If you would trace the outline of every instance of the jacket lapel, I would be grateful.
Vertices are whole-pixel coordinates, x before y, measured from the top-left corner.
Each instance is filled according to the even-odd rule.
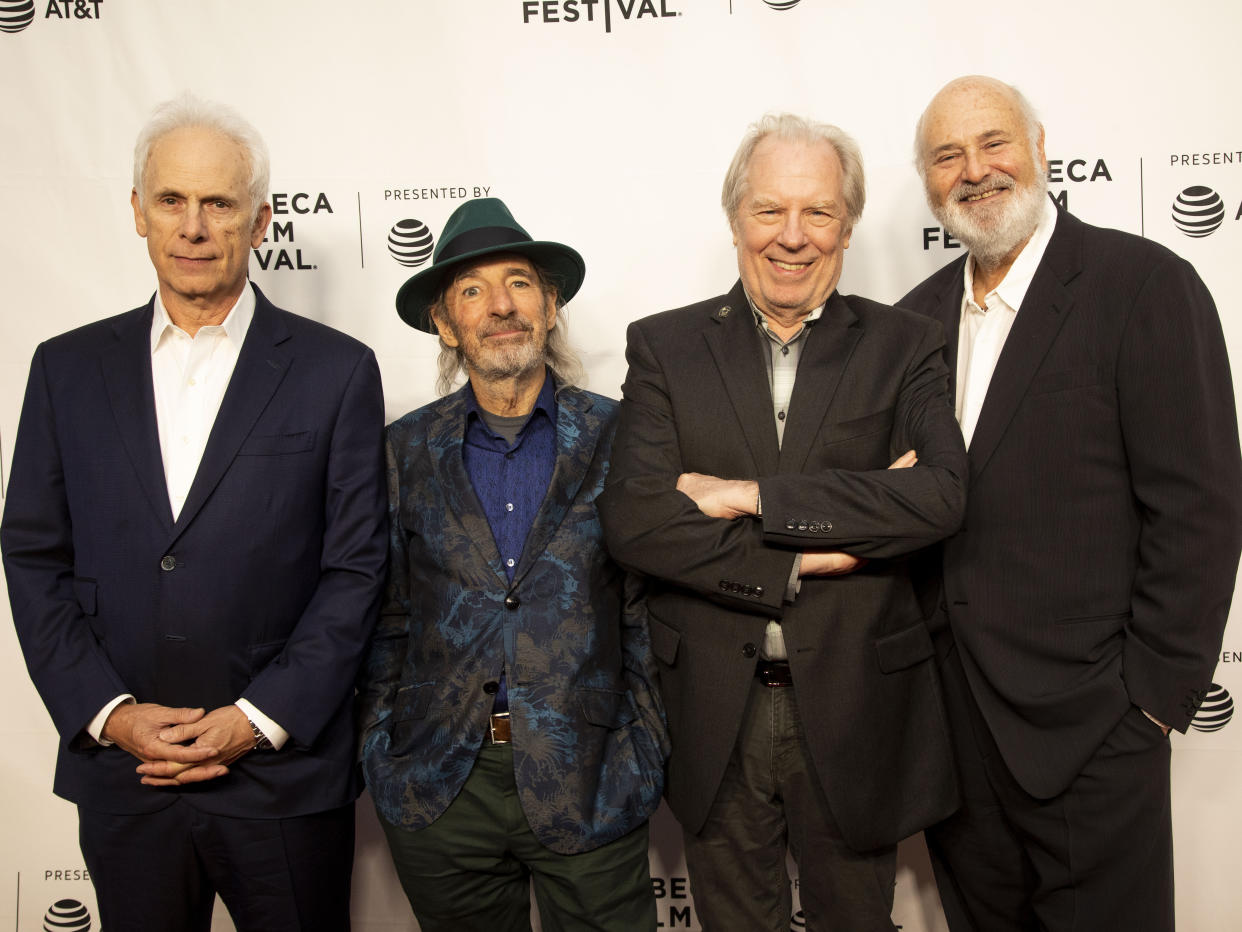
[[[820,427],[855,348],[862,335],[856,316],[842,296],[834,290],[819,320],[809,327],[802,350],[780,451],[778,473],[800,473],[810,452],[820,435]]]
[[[1012,419],[1029,385],[1072,308],[1073,296],[1066,286],[1082,269],[1082,225],[1065,212],[1059,212],[1056,228],[1016,317],[991,379],[968,452],[972,476],[983,470]]]
[[[712,324],[705,329],[704,336],[716,364],[727,396],[732,406],[758,475],[771,475],[776,471],[778,460],[778,442],[766,365],[761,354],[763,350],[756,332],[753,315],[740,280],[720,305],[710,311]],[[710,421],[723,422],[725,418],[715,416],[714,412],[705,411],[704,416]]]
[[[479,551],[484,560],[507,586],[507,579],[495,541],[482,506],[474,490],[464,465],[463,448],[466,417],[465,387],[445,399],[428,429],[427,443],[434,479],[449,508]]]
[[[173,520],[163,466],[156,415],[152,375],[150,334],[154,303],[154,296],[147,306],[123,316],[114,326],[116,341],[101,358],[102,375],[118,430],[149,503],[165,528],[172,528]]]
[[[576,499],[595,454],[603,423],[590,396],[581,391],[567,390],[557,385],[557,449],[553,474],[547,491],[524,543],[521,560],[514,576],[515,585],[544,553],[557,529]]]
[[[255,312],[185,502],[173,530],[174,539],[192,522],[218,484],[293,363],[293,356],[282,344],[289,340],[290,334],[270,303],[256,287],[256,305]]]

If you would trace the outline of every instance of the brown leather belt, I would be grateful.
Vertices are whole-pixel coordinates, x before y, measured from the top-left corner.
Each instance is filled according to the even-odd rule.
[[[793,682],[788,661],[771,661],[761,660],[756,664],[755,677],[767,687],[793,687]]]
[[[484,744],[506,744],[511,742],[511,734],[510,713],[505,712],[491,715],[489,721],[489,727],[484,737]]]

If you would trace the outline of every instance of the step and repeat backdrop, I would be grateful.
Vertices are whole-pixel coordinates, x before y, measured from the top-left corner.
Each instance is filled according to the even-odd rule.
[[[469,197],[499,195],[534,236],[571,243],[588,262],[585,286],[569,307],[570,334],[586,361],[591,389],[616,396],[624,375],[624,330],[632,319],[726,291],[737,277],[735,259],[718,195],[725,168],[746,126],[767,110],[789,110],[840,125],[859,140],[866,160],[869,203],[846,256],[841,290],[891,302],[961,251],[928,212],[911,159],[913,126],[925,103],[946,80],[964,73],[994,74],[1023,88],[1045,121],[1053,197],[1080,218],[1156,239],[1192,261],[1215,295],[1237,370],[1242,370],[1242,11],[1235,0],[1108,0],[977,9],[907,0],[647,0],[197,0],[0,0],[0,493],[4,495],[29,357],[43,338],[146,302],[156,282],[129,208],[133,139],[153,106],[185,89],[234,104],[263,132],[271,149],[273,224],[251,261],[251,276],[277,304],[349,332],[377,350],[390,420],[433,398],[435,339],[402,325],[392,306],[398,286],[426,261],[449,213]],[[50,794],[57,736],[26,674],[4,600],[0,609],[0,826],[0,924],[19,930],[99,928],[90,881],[78,850],[74,808]],[[1189,734],[1173,736],[1178,923],[1189,932],[1221,932],[1242,927],[1242,891],[1234,867],[1242,842],[1242,723],[1230,722],[1235,696],[1242,696],[1242,627],[1236,608],[1208,699]],[[416,929],[367,799],[361,801],[353,915],[359,932]],[[652,855],[661,928],[698,930],[675,820],[663,809],[653,821]],[[933,932],[944,927],[921,841],[902,845],[895,919],[904,930]],[[1210,227],[1186,224],[1190,211],[1212,218]],[[214,928],[232,929],[221,909]]]

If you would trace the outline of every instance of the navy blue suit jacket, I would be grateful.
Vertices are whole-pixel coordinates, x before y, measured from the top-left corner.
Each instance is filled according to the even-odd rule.
[[[36,349],[23,408],[0,539],[13,615],[28,668],[61,736],[55,793],[88,808],[120,813],[153,812],[183,795],[205,811],[245,817],[302,815],[340,806],[356,798],[359,784],[353,760],[352,681],[376,615],[386,553],[382,464],[382,392],[372,351],[348,336],[274,307],[256,288],[257,307],[185,505],[174,522],[166,489],[154,405],[150,351],[151,304],[51,339]],[[281,751],[247,753],[224,777],[182,790],[141,786],[133,757],[116,747],[99,747],[82,730],[104,705],[121,693],[164,705],[216,708],[244,697],[291,734]]]

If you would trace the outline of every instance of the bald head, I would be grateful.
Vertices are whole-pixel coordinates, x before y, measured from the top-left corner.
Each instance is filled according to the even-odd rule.
[[[933,149],[945,143],[943,136],[951,124],[961,124],[967,117],[991,114],[993,120],[1020,129],[1029,147],[1033,149],[1037,143],[1042,143],[1043,128],[1033,107],[1017,88],[994,78],[982,75],[968,75],[951,80],[934,96],[916,124],[914,143],[915,165],[921,177],[925,178]]]

